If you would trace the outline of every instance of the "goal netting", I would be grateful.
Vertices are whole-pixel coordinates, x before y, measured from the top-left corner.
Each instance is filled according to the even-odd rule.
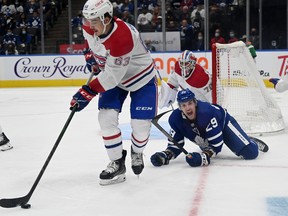
[[[255,63],[249,51],[244,42],[240,41],[229,44],[214,44],[212,50],[212,59],[213,97],[213,102],[225,107],[231,115],[237,120],[246,133],[251,134],[257,134],[277,132],[284,129],[285,127],[284,121],[279,107],[268,91],[258,71]]]

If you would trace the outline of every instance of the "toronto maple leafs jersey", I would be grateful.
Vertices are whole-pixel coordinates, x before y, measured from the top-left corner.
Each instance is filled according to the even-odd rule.
[[[170,130],[170,134],[179,144],[184,146],[184,137],[190,140],[199,146],[203,150],[208,147],[213,149],[216,154],[220,152],[224,143],[223,135],[222,131],[226,126],[231,118],[230,114],[223,108],[217,105],[214,105],[207,102],[203,102],[198,100],[196,110],[196,119],[193,121],[187,119],[180,109],[175,109],[171,114],[169,118]],[[182,152],[169,140],[168,149],[172,150],[176,157]]]
[[[113,27],[111,31],[106,35],[99,37],[95,35],[93,30],[89,26],[83,25],[83,33],[85,40],[102,72],[98,75],[96,77],[89,85],[91,89],[97,92],[104,92],[117,86],[128,91],[135,91],[147,84],[156,74],[154,63],[149,51],[146,48],[141,38],[139,33],[135,27],[117,18],[114,18]]]
[[[179,88],[184,89],[189,88],[195,95],[198,100],[206,101],[208,102],[212,102],[212,80],[211,76],[201,65],[197,64],[196,63],[195,68],[194,70],[189,77],[184,79],[181,74],[181,69],[179,65],[179,64],[178,60],[175,64],[175,68],[171,73],[168,78],[168,85],[172,88]]]

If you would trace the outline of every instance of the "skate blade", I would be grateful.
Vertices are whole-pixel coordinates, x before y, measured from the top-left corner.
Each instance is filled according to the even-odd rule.
[[[125,174],[121,174],[121,175],[116,176],[112,179],[100,179],[100,180],[99,184],[103,186],[115,184],[123,182],[127,179],[126,178]]]
[[[0,146],[0,150],[2,151],[6,151],[12,149],[13,147],[13,146],[9,144],[5,144],[5,145]]]

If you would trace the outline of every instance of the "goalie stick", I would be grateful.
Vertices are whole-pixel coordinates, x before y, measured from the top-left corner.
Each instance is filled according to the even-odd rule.
[[[176,146],[188,157],[192,157],[191,156],[187,151],[188,150],[185,150],[183,146],[182,146],[175,140],[174,139],[163,127],[162,128],[158,122],[161,117],[167,113],[172,111],[173,109],[170,110],[166,111],[156,116],[152,119],[152,124],[157,128]]]
[[[31,205],[27,204],[36,188],[42,177],[47,167],[57,148],[62,138],[72,119],[76,111],[77,105],[78,104],[74,105],[69,116],[56,141],[44,164],[39,173],[30,190],[27,195],[17,198],[5,198],[0,200],[0,206],[4,208],[13,208],[19,206],[20,206],[27,209],[31,207]],[[89,78],[86,83],[87,86],[90,82],[94,74],[92,71],[91,74]]]

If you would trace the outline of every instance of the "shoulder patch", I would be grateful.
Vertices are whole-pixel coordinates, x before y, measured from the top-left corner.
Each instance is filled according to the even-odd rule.
[[[133,47],[134,47],[133,40],[132,36],[131,31],[127,25],[122,21],[116,20],[117,28],[114,32],[113,31],[110,37],[103,43],[106,49],[106,50],[110,50],[110,54],[115,57],[123,56],[124,55],[132,51]]]

